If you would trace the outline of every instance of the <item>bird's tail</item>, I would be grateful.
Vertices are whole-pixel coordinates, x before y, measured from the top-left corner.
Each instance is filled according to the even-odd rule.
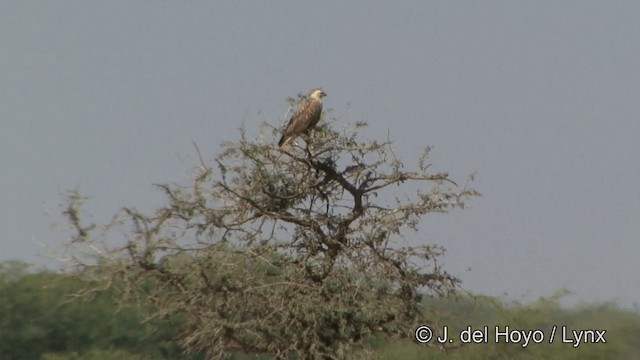
[[[278,147],[283,147],[288,141],[286,140],[288,140],[286,136],[284,134],[279,141],[278,143]]]

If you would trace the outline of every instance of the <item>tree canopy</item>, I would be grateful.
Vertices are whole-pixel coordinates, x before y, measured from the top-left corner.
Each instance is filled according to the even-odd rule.
[[[406,240],[407,231],[416,231],[423,216],[464,207],[466,200],[478,194],[475,190],[455,184],[445,172],[431,173],[428,146],[410,171],[394,153],[391,141],[360,140],[358,133],[365,123],[337,131],[326,123],[286,149],[278,149],[275,142],[279,131],[265,123],[255,138],[250,139],[241,128],[239,141],[225,143],[221,154],[211,161],[200,158],[189,185],[163,184],[158,186],[166,196],[166,204],[150,215],[126,206],[107,225],[86,224],[82,206],[84,199],[74,192],[65,212],[74,231],[66,249],[78,271],[85,276],[112,284],[125,302],[138,301],[152,304],[150,316],[162,318],[181,317],[180,342],[188,354],[206,353],[208,358],[224,358],[234,351],[269,355],[275,358],[348,358],[356,350],[366,352],[366,337],[411,337],[412,325],[424,321],[420,307],[423,294],[447,294],[455,290],[460,280],[443,270],[438,262],[444,251],[442,247],[426,241],[423,233]]]

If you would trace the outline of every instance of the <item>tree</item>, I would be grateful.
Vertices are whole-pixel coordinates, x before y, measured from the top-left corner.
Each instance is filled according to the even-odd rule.
[[[127,307],[118,308],[113,302],[113,291],[102,291],[88,301],[75,301],[71,294],[80,290],[83,286],[76,278],[48,270],[31,271],[28,264],[13,260],[0,263],[0,335],[0,359],[38,359],[44,356],[59,356],[63,358],[88,358],[87,354],[93,352],[106,351],[129,354],[126,358],[147,358],[162,359],[177,358],[177,347],[169,341],[172,329],[168,326],[152,333],[150,324],[142,325],[143,315],[142,309]]]
[[[287,149],[280,150],[274,145],[279,131],[264,123],[257,139],[249,139],[242,128],[239,141],[223,144],[224,151],[210,165],[201,158],[190,185],[158,185],[167,197],[167,204],[150,215],[126,206],[108,225],[84,225],[81,196],[73,192],[65,212],[74,231],[67,248],[82,275],[106,279],[114,284],[126,284],[119,288],[123,301],[137,300],[152,303],[152,317],[182,317],[181,344],[188,353],[206,352],[208,358],[225,358],[233,352],[270,355],[275,358],[345,358],[366,350],[364,339],[371,336],[410,337],[413,323],[426,321],[420,317],[421,293],[448,294],[459,284],[459,279],[443,271],[437,263],[445,250],[436,244],[408,245],[403,236],[407,230],[416,230],[422,216],[463,207],[465,199],[478,194],[474,190],[458,186],[444,173],[429,173],[428,147],[417,161],[417,171],[405,171],[402,162],[392,153],[391,142],[360,141],[356,132],[363,124],[338,132],[325,124]],[[122,227],[126,236],[122,246],[114,246],[114,227]],[[405,195],[412,186],[415,195]]]

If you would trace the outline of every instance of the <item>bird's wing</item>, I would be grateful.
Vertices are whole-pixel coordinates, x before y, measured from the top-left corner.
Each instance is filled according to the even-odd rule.
[[[284,137],[296,136],[304,132],[311,127],[315,126],[319,120],[322,109],[322,104],[318,101],[309,98],[302,107],[291,119],[284,132]]]

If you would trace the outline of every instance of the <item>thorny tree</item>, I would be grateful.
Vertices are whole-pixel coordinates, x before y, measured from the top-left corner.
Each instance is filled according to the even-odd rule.
[[[444,250],[439,246],[420,241],[422,245],[410,246],[403,236],[407,229],[416,230],[421,217],[429,213],[443,213],[453,208],[465,206],[463,201],[477,192],[454,184],[445,173],[428,173],[428,147],[417,161],[417,171],[406,171],[391,150],[391,142],[359,141],[356,131],[362,124],[337,132],[325,124],[286,149],[278,150],[274,143],[279,131],[265,124],[257,139],[248,139],[243,130],[239,142],[223,144],[224,152],[209,165],[201,159],[189,186],[159,185],[167,197],[167,204],[152,215],[146,215],[132,208],[125,208],[106,226],[84,225],[81,196],[72,195],[65,212],[74,231],[66,249],[80,273],[104,280],[121,291],[123,301],[138,300],[151,305],[151,317],[182,319],[181,344],[187,353],[206,353],[208,358],[224,358],[234,351],[252,354],[268,354],[276,358],[347,358],[366,350],[361,340],[371,336],[410,336],[412,324],[426,321],[421,314],[421,293],[441,294],[453,291],[460,280],[440,269],[437,262]],[[125,234],[124,244],[114,245],[116,234]]]

